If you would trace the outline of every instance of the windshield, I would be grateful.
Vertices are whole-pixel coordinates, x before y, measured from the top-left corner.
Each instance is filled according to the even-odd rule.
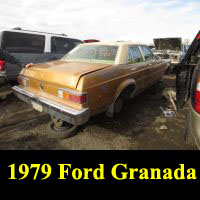
[[[94,62],[110,64],[114,64],[118,48],[118,46],[100,45],[80,45],[74,49],[67,54],[62,59],[66,61],[77,61]]]

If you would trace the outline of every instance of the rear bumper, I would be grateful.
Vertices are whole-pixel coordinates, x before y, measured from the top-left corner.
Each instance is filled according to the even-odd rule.
[[[37,96],[32,93],[21,88],[16,86],[14,86],[13,89],[16,96],[22,100],[28,103],[32,104],[32,102],[38,103],[38,104],[42,106],[44,112],[59,118],[65,121],[74,125],[80,125],[85,123],[89,120],[90,114],[89,109],[87,108],[80,110],[76,110],[48,100]]]
[[[6,72],[4,71],[0,71],[0,76],[6,77],[5,76]]]

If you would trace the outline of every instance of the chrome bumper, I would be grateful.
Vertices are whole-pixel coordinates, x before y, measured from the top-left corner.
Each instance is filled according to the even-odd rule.
[[[26,102],[31,104],[33,102],[37,103],[41,105],[43,109],[43,111],[49,114],[59,118],[65,121],[74,125],[80,125],[86,123],[89,119],[90,113],[88,108],[87,108],[80,110],[76,110],[48,100],[41,97],[39,97],[30,92],[27,91],[19,87],[15,86],[13,87],[12,88],[16,96],[22,100]]]
[[[0,77],[5,78],[6,76],[6,72],[4,71],[0,71]]]
[[[0,85],[4,85],[6,82],[6,76],[5,71],[1,72],[0,73]]]

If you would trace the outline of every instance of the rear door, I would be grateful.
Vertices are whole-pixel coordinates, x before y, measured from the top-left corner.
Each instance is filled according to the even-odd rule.
[[[127,68],[128,68],[130,75],[131,73],[131,78],[133,78],[137,83],[137,89],[139,90],[144,88],[146,84],[145,71],[147,67],[146,62],[145,64],[144,59],[138,46],[130,46],[128,52],[128,64]]]
[[[14,32],[4,31],[2,36],[1,47],[3,49],[10,53],[10,54],[14,56],[23,63],[26,64],[31,62],[36,63],[41,61],[45,61],[45,59],[41,59],[44,57],[45,41],[45,35],[32,34],[28,33]],[[22,68],[22,67],[8,63],[6,63],[6,77],[8,81],[12,81],[17,79],[16,78],[20,72]]]

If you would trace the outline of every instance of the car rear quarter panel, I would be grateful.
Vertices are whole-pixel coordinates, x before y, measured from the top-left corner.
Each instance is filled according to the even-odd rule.
[[[77,89],[81,91],[87,92],[88,98],[88,105],[90,109],[91,113],[91,115],[102,112],[107,110],[109,106],[113,103],[115,99],[119,94],[126,86],[130,85],[130,82],[137,84],[137,88],[139,91],[140,86],[142,83],[143,79],[141,79],[141,73],[136,71],[129,73],[125,70],[122,70],[127,67],[124,65],[113,65],[111,67],[91,73],[84,76],[80,79]]]

